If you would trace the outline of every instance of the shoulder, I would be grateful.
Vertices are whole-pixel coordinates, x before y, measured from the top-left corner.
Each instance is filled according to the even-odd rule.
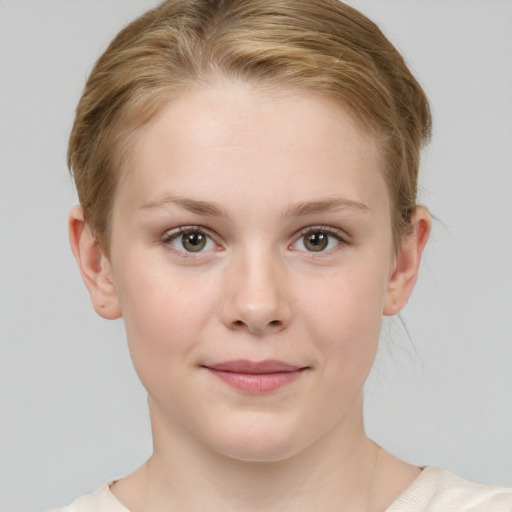
[[[68,506],[50,511],[48,512],[129,512],[115,497],[110,490],[110,483],[107,483],[94,492],[79,498],[74,501]]]
[[[512,512],[512,489],[502,487],[479,484],[466,480],[448,471],[437,467],[429,466],[424,469],[422,473],[417,479],[398,499],[386,512],[448,512],[456,510],[460,512]]]

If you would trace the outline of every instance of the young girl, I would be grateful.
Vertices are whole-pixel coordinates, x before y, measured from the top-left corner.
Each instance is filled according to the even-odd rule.
[[[108,320],[123,317],[133,364],[148,394],[154,449],[152,457],[133,474],[108,484],[61,511],[146,511],[512,511],[512,490],[469,483],[438,467],[415,467],[386,452],[366,436],[363,421],[362,389],[376,353],[383,316],[396,315],[407,302],[416,281],[421,255],[430,234],[431,220],[428,210],[417,204],[417,181],[420,149],[430,135],[431,120],[427,98],[395,49],[371,21],[337,0],[168,0],[122,30],[96,64],[79,104],[69,146],[69,162],[81,202],[69,215],[71,245],[96,312]]]

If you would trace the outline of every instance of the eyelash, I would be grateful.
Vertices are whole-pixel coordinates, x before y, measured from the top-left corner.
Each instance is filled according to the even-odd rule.
[[[200,226],[182,226],[169,231],[164,234],[161,239],[161,243],[168,248],[181,257],[188,258],[192,258],[205,257],[204,254],[213,250],[219,250],[223,247],[216,242],[208,229]],[[298,235],[291,244],[287,247],[293,250],[293,246],[308,235],[317,234],[327,235],[336,240],[337,245],[327,250],[314,251],[302,250],[298,252],[303,252],[315,257],[319,257],[324,254],[332,252],[344,246],[350,245],[350,243],[340,230],[325,226],[309,226],[299,231]],[[195,252],[193,251],[181,250],[173,246],[171,243],[187,234],[204,234],[216,247],[206,251],[200,250]]]
[[[200,226],[181,226],[177,228],[167,231],[160,240],[163,245],[177,255],[186,258],[194,258],[205,257],[205,253],[214,250],[218,250],[222,248],[222,246],[216,242],[208,230]],[[206,236],[207,239],[205,243],[208,244],[208,241],[212,242],[215,247],[206,251],[201,250],[197,252],[178,249],[171,244],[171,243],[188,234],[200,234]]]
[[[335,239],[338,245],[327,250],[317,251],[299,251],[307,253],[309,256],[320,257],[328,253],[330,254],[338,249],[340,249],[344,246],[350,245],[346,235],[338,229],[327,226],[322,225],[318,226],[309,226],[301,230],[295,240],[289,247],[291,247],[301,240],[303,240],[307,235],[316,234],[322,234]]]

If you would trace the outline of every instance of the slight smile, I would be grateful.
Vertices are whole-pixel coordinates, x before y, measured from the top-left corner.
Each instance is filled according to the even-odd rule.
[[[300,367],[276,360],[266,360],[258,362],[246,360],[233,360],[211,365],[205,365],[204,367],[217,377],[234,388],[252,394],[260,394],[269,393],[277,390],[296,380],[307,367]]]

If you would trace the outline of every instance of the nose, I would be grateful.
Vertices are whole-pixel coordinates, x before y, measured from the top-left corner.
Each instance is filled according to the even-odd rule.
[[[222,321],[229,329],[258,335],[273,334],[280,332],[289,325],[292,315],[288,291],[289,287],[284,270],[278,259],[261,253],[248,256],[240,255],[227,266],[225,278],[225,294],[221,313]]]

